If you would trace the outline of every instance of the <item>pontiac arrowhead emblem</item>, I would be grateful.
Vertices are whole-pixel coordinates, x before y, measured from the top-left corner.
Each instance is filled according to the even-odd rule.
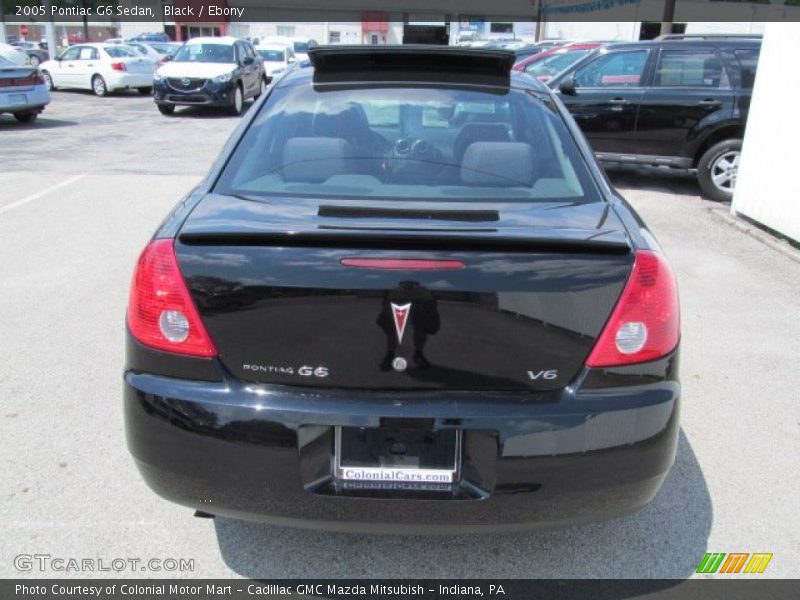
[[[393,317],[398,339],[398,344],[401,344],[403,336],[409,317],[411,307],[411,303],[400,305],[391,302]]]

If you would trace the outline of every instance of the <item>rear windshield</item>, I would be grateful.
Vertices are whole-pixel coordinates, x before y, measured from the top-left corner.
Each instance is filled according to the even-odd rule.
[[[284,62],[284,51],[278,50],[273,50],[257,49],[257,51],[261,57],[265,60],[269,62]]]
[[[150,45],[154,50],[160,54],[170,54],[175,52],[182,45],[178,44],[156,43],[151,43]]]
[[[576,50],[553,55],[532,63],[525,68],[525,72],[544,81],[547,81],[568,68],[593,50],[588,49]]]
[[[136,57],[140,55],[132,47],[117,45],[111,46],[105,46],[104,50],[110,57],[115,58]]]
[[[734,53],[740,64],[741,68],[741,86],[745,89],[753,89],[760,49],[761,48],[747,48],[743,49],[736,49]]]
[[[346,88],[321,85],[291,85],[275,89],[247,131],[221,176],[215,191],[226,194],[250,196],[366,197],[377,199],[426,199],[464,201],[511,200],[543,200],[598,201],[597,191],[560,114],[528,92],[512,89],[489,91],[460,88],[393,86]]]

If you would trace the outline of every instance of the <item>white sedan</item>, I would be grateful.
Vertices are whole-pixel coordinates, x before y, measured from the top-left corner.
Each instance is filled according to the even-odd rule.
[[[1,57],[20,66],[26,66],[30,65],[30,57],[24,50],[5,43],[0,43],[0,57]]]
[[[133,49],[124,45],[104,44],[80,44],[67,49],[57,59],[46,61],[39,66],[49,89],[66,88],[90,89],[98,96],[104,96],[113,91],[124,89],[136,89],[143,95],[151,93],[154,61],[139,54]]]

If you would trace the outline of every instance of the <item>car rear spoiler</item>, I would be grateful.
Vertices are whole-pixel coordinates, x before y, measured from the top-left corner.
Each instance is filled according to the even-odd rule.
[[[510,82],[510,72],[515,60],[515,54],[511,51],[496,49],[462,48],[415,45],[397,46],[318,46],[309,50],[308,54],[311,64],[315,67],[314,82],[379,81],[418,81],[421,74],[434,75],[437,82],[467,83],[508,86]]]
[[[407,229],[395,227],[341,227],[329,226],[300,230],[284,231],[258,225],[249,231],[195,231],[180,233],[178,238],[182,244],[195,245],[232,246],[238,245],[289,247],[360,248],[377,249],[487,251],[525,252],[536,251],[581,252],[605,254],[627,254],[632,250],[629,241],[623,231],[603,229],[578,229],[574,228],[537,230],[528,228],[498,230],[490,228],[438,228],[434,227]]]

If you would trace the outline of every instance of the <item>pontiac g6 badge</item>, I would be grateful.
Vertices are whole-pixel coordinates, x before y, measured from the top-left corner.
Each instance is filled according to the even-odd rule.
[[[410,312],[411,307],[411,303],[400,305],[391,302],[391,307],[399,346],[402,342],[404,333]]]

